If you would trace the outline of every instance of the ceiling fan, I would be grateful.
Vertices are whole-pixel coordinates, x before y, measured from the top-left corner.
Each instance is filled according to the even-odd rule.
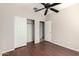
[[[62,4],[60,3],[52,3],[54,4],[46,3],[40,3],[45,7],[40,9],[34,8],[35,12],[36,12],[46,9],[44,15],[48,15],[47,14],[49,8],[50,10],[55,12],[58,13],[59,11],[57,9],[51,8],[57,5]]]

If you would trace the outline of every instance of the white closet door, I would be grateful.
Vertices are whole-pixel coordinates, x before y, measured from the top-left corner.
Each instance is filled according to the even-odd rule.
[[[51,27],[52,23],[49,19],[49,21],[46,21],[45,24],[45,40],[51,42],[52,42],[52,25]]]
[[[39,34],[40,30],[39,27],[40,29],[40,21],[35,21],[35,44],[40,42],[40,32]]]
[[[15,48],[20,47],[26,45],[27,41],[27,22],[26,18],[16,16],[15,19]]]
[[[40,23],[40,38],[41,40],[43,35],[42,30],[42,26],[43,26],[41,22]]]
[[[27,42],[32,42],[33,40],[33,35],[31,34],[33,34],[32,30],[33,32],[32,28],[32,24],[27,24]]]

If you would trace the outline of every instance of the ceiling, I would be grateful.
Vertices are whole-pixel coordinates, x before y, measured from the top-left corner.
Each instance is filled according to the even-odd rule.
[[[44,6],[42,4],[38,3],[26,3],[28,4],[24,4],[22,5],[26,5],[30,8],[33,9],[35,7],[39,9],[43,8]],[[54,7],[53,8],[60,10],[61,10],[70,6],[76,4],[74,3],[63,3]],[[41,10],[43,11],[40,11],[37,13],[42,12],[44,15],[44,11],[46,10]],[[48,14],[52,13],[52,11],[48,10],[49,11]]]
[[[39,9],[43,8],[44,6],[42,4],[38,3],[15,3],[15,5],[19,7],[23,7],[27,9],[35,11],[32,9],[35,7]],[[52,7],[60,11],[61,10],[70,6],[76,3],[63,3],[61,4],[54,7]],[[35,13],[40,13],[44,14],[44,11],[46,10],[43,10]],[[48,14],[52,13],[52,11],[48,10]]]
[[[42,4],[38,3],[15,3],[15,5],[22,6],[26,6],[25,9],[27,7],[32,8],[36,7],[37,8],[42,8],[44,6]],[[59,9],[59,10],[63,8],[65,8],[74,4],[76,3],[63,3],[54,7]]]

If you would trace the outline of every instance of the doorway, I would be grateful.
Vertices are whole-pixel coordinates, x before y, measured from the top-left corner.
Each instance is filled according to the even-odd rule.
[[[35,31],[34,27],[35,25],[34,24],[34,20],[28,19],[27,20],[27,43],[29,43],[33,42],[34,44],[34,34],[35,36],[34,29]]]
[[[45,37],[45,23],[42,21],[40,21],[40,42],[44,41]]]

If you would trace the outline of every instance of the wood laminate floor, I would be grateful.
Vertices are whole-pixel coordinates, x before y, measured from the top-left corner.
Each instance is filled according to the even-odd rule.
[[[13,51],[8,52],[3,54],[3,56],[79,56],[79,52],[74,51],[63,47],[57,45],[46,41],[42,42],[38,44],[35,44],[31,43],[26,46],[16,49]]]

